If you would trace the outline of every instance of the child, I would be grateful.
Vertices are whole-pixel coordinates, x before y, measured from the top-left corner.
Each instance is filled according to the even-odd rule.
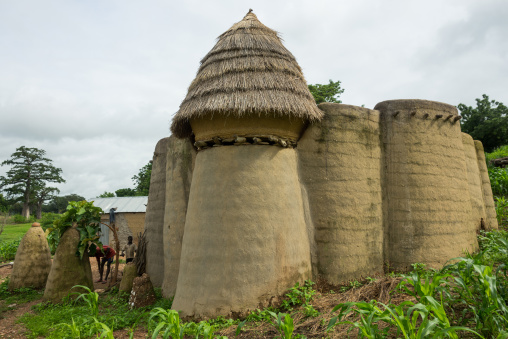
[[[103,252],[101,252],[99,247],[97,247],[96,252],[96,258],[98,266],[100,276],[99,280],[96,281],[105,284],[107,283],[107,279],[110,272],[111,264],[116,253],[113,249],[108,246],[104,245],[106,246],[103,246]],[[103,282],[103,277],[104,267],[106,263],[107,261],[107,266],[106,275],[104,280]]]
[[[135,252],[137,251],[137,247],[136,244],[133,244],[133,238],[132,236],[128,236],[128,244],[125,245],[122,251],[121,257],[122,255],[123,257],[126,253],[126,263],[132,262],[134,258]]]

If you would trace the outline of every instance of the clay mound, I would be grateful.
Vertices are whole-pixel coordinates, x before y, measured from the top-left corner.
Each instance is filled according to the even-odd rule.
[[[148,274],[144,273],[141,277],[136,277],[133,282],[131,294],[129,300],[129,304],[132,308],[130,309],[143,307],[154,304],[156,300],[154,289]]]
[[[8,287],[9,290],[17,289],[25,287],[43,288],[46,284],[47,279],[51,268],[51,256],[48,244],[44,233],[39,223],[34,223],[23,237],[16,253],[13,270],[10,279]]]
[[[135,264],[133,263],[129,263],[124,266],[123,276],[119,287],[119,291],[122,291],[127,293],[131,293],[132,288],[133,284],[133,280],[137,277],[137,269]]]
[[[72,287],[76,285],[82,285],[87,287],[93,291],[94,289],[91,268],[88,255],[85,251],[82,259],[76,256],[76,251],[80,237],[78,231],[74,228],[66,231],[63,235],[57,248],[51,270],[49,274],[43,299],[55,302],[59,302],[71,292]],[[73,288],[72,292],[84,292]]]

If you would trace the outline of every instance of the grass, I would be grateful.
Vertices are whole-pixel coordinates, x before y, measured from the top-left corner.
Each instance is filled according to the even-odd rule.
[[[8,224],[4,226],[4,230],[3,231],[0,235],[0,242],[7,241],[17,240],[22,237],[24,236],[24,235],[28,230],[31,226],[31,223],[26,223],[24,224]]]

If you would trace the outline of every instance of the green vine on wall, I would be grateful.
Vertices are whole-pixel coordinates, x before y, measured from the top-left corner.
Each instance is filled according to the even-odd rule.
[[[99,240],[100,222],[101,215],[103,212],[101,208],[93,206],[93,202],[81,201],[78,202],[70,201],[66,210],[59,219],[55,220],[52,228],[49,228],[50,232],[50,236],[55,235],[59,238],[61,238],[64,232],[75,225],[79,233],[80,237],[76,254],[78,256],[82,259],[85,252],[89,251],[90,256],[94,256],[98,245],[102,251],[102,244]]]

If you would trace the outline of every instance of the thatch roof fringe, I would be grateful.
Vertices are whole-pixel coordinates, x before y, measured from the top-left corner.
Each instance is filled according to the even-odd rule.
[[[173,120],[171,129],[175,136],[182,138],[188,136],[192,133],[189,123],[190,118],[211,114],[230,115],[239,117],[246,114],[292,116],[310,120],[320,120],[323,114],[317,107],[308,89],[302,72],[293,55],[282,45],[278,33],[260,23],[254,13],[249,12],[245,17],[220,36],[215,46],[202,60],[196,77],[189,87],[188,93]]]

